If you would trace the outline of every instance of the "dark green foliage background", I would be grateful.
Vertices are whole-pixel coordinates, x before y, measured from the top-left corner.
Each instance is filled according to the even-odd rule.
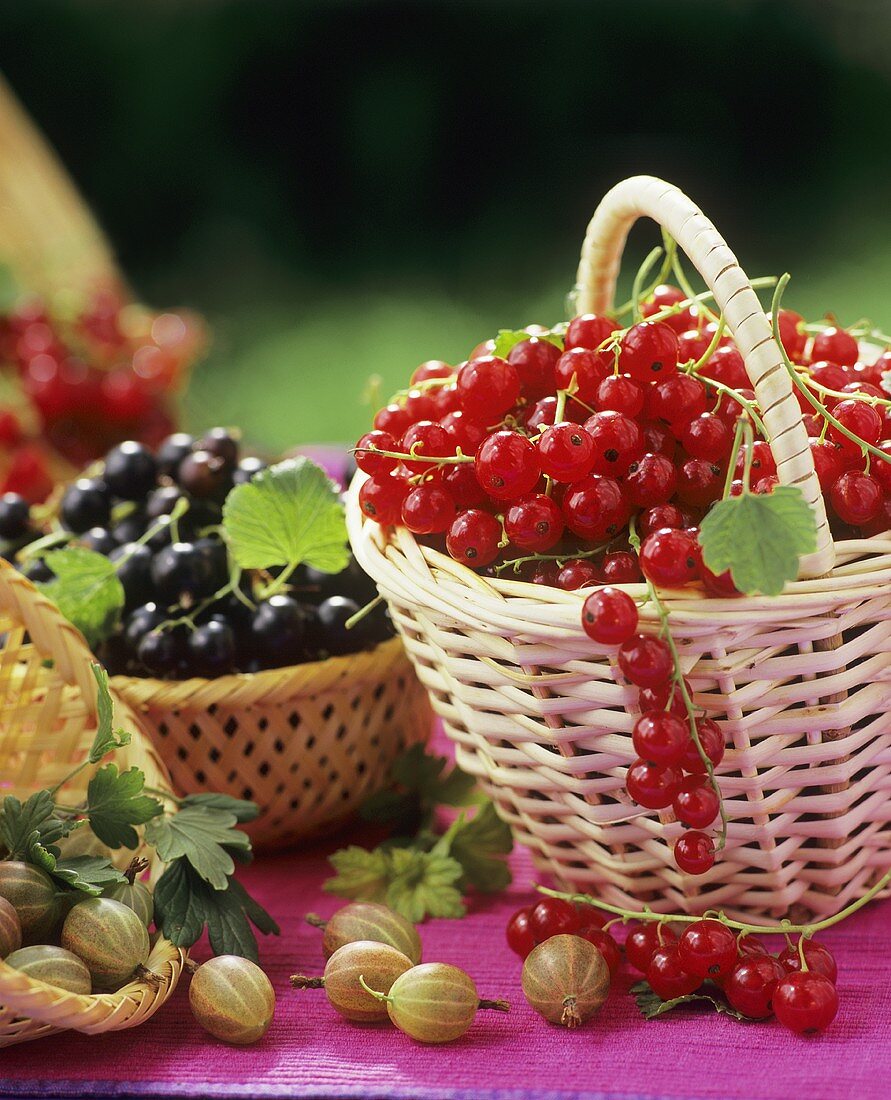
[[[136,287],[154,305],[190,304],[206,312],[217,336],[212,354],[196,375],[185,413],[194,425],[243,422],[255,439],[277,447],[312,439],[348,439],[363,429],[369,416],[361,395],[370,374],[381,374],[386,391],[397,387],[421,358],[458,359],[495,328],[560,319],[585,223],[603,190],[627,174],[652,171],[681,184],[714,218],[752,275],[793,271],[787,304],[817,314],[833,309],[845,323],[866,314],[890,323],[891,231],[888,206],[891,7],[868,0],[659,0],[512,0],[365,2],[354,0],[161,0],[132,4],[100,0],[0,3],[0,66],[60,152],[111,236]],[[638,261],[655,239],[650,226],[632,235],[631,258]]]

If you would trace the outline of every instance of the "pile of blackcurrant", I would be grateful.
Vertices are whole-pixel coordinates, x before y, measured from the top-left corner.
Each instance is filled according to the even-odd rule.
[[[21,394],[14,407],[0,408],[0,462],[5,470],[1,487],[37,502],[49,494],[53,483],[40,442],[45,442],[77,468],[101,456],[111,445],[131,437],[155,446],[174,428],[170,396],[181,387],[189,368],[202,351],[207,340],[198,318],[184,311],[157,314],[131,302],[116,287],[99,288],[76,309],[51,309],[47,302],[24,298],[0,319],[0,368],[10,374]]]
[[[837,965],[828,947],[808,937],[794,943],[787,936],[787,944],[777,955],[771,954],[760,936],[720,919],[652,918],[633,927],[625,940],[624,954],[631,967],[643,974],[650,988],[663,1002],[693,994],[709,981],[708,994],[724,999],[739,1015],[760,1021],[774,1015],[785,1027],[800,1034],[814,1034],[827,1028],[838,1011]],[[622,951],[609,929],[611,925],[635,918],[635,914],[618,911],[615,917],[590,904],[550,896],[513,914],[507,926],[507,943],[525,961],[545,943],[559,944],[569,937],[578,937],[597,947],[613,975],[621,965]]]
[[[211,678],[235,671],[255,672],[353,652],[375,645],[393,633],[385,608],[377,606],[348,629],[347,622],[376,597],[375,587],[353,558],[342,573],[332,576],[301,565],[281,591],[264,599],[258,595],[272,578],[242,574],[236,590],[232,591],[227,547],[221,532],[222,506],[230,490],[266,468],[261,459],[242,455],[237,433],[217,427],[198,439],[180,432],[165,438],[155,452],[142,443],[127,440],[109,451],[101,462],[65,489],[58,508],[58,539],[106,555],[115,565],[126,599],[121,627],[103,643],[99,654],[110,673],[178,679],[193,676]],[[0,499],[0,531],[9,557],[40,535],[23,498],[8,493]],[[32,581],[52,581],[52,570],[38,557],[23,568]],[[173,510],[184,514],[171,521]]]

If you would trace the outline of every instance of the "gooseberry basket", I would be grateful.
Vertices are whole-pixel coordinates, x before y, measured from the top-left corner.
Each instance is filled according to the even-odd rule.
[[[386,784],[393,761],[408,745],[427,738],[431,722],[430,708],[398,636],[365,651],[287,667],[210,679],[193,678],[177,682],[115,675],[110,683],[137,713],[182,795],[209,789],[256,802],[262,811],[258,819],[245,827],[257,848],[283,847],[339,828],[355,814],[363,800]]]
[[[36,789],[51,787],[85,759],[96,732],[97,690],[91,666],[93,659],[83,637],[31,583],[6,562],[0,561],[0,796],[29,797]],[[115,993],[84,995],[70,993],[30,978],[0,961],[0,1048],[68,1029],[93,1034],[137,1026],[154,1014],[174,991],[185,963],[185,952],[158,936],[146,964],[156,981],[135,980]],[[132,734],[131,744],[115,753],[118,767],[140,767],[149,786],[161,790],[170,790],[168,774],[129,708],[113,693],[116,724]],[[64,788],[76,802],[85,789],[89,771]]]
[[[711,598],[689,591],[661,592],[695,706],[719,723],[728,748],[716,776],[729,823],[726,846],[709,872],[692,878],[675,866],[671,848],[683,830],[670,811],[642,811],[624,793],[624,775],[636,756],[630,735],[637,715],[637,691],[622,679],[614,650],[599,648],[581,629],[583,593],[478,575],[400,529],[385,529],[363,518],[356,499],[365,475],[359,473],[351,488],[347,518],[354,554],[384,595],[418,673],[456,748],[458,764],[477,778],[517,836],[563,887],[591,892],[624,907],[695,913],[717,907],[734,916],[832,915],[865,890],[891,864],[891,533],[850,541],[833,542],[802,416],[764,310],[734,255],[713,225],[678,188],[652,177],[634,177],[608,192],[588,225],[577,280],[576,312],[606,312],[612,305],[618,267],[629,229],[644,214],[662,225],[696,266],[720,307],[742,356],[760,407],[781,483],[800,487],[817,521],[817,550],[801,560],[799,577],[777,597]],[[641,608],[641,629],[656,634],[660,624],[652,603]],[[626,585],[631,597],[644,598],[644,585]]]

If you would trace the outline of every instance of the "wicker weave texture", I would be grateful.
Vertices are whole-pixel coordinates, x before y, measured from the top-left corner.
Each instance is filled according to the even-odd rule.
[[[193,679],[179,682],[114,677],[112,684],[137,712],[169,768],[175,787],[183,794],[209,789],[253,800],[261,807],[261,817],[246,827],[257,847],[285,846],[334,829],[352,815],[367,796],[383,786],[394,758],[409,744],[427,737],[430,726],[429,705],[398,637],[367,652],[253,674],[232,675],[214,680]]]
[[[0,564],[0,796],[13,795],[24,799],[39,788],[53,785],[85,758],[96,731],[96,685],[91,668],[92,657],[81,634],[22,575],[4,561]],[[0,963],[0,1047],[47,1035],[64,1028],[96,1032],[136,1026],[160,1007],[174,989],[183,967],[183,953],[165,940],[158,940],[148,965],[160,978],[158,985],[138,981],[113,994],[78,996],[36,982]],[[171,788],[165,768],[144,736],[131,709],[115,698],[115,722],[132,733],[132,743],[115,755],[119,767],[137,766],[145,772],[147,785],[164,790]],[[88,771],[64,790],[76,802],[90,777]]]
[[[456,746],[459,765],[476,776],[518,836],[560,883],[595,891],[608,902],[690,913],[718,906],[736,917],[832,914],[857,897],[891,862],[891,535],[832,544],[800,414],[762,309],[738,263],[710,222],[672,185],[638,176],[610,191],[589,226],[579,271],[578,310],[609,308],[627,229],[643,213],[663,223],[691,257],[725,312],[757,392],[782,481],[800,486],[814,510],[819,532],[818,551],[802,562],[802,577],[776,598],[703,599],[695,592],[664,592],[673,636],[697,706],[718,722],[728,747],[717,777],[729,823],[727,845],[710,871],[696,878],[679,872],[670,850],[683,829],[670,811],[649,812],[631,802],[624,789],[626,770],[636,757],[630,734],[637,715],[637,689],[624,682],[612,651],[599,651],[580,626],[584,594],[513,581],[484,579],[435,550],[419,545],[404,528],[388,532],[363,519],[356,500],[362,474],[351,487],[347,518],[354,553],[386,598],[419,675]],[[656,634],[660,624],[653,608],[641,610],[641,629]],[[629,584],[628,594],[642,600],[646,588]]]

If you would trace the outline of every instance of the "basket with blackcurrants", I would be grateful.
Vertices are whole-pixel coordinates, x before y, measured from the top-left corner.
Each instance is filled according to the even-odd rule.
[[[498,332],[456,366],[429,360],[384,409],[354,450],[360,471],[349,496],[348,523],[353,550],[385,598],[456,749],[459,766],[478,778],[516,834],[565,888],[590,893],[624,910],[695,913],[714,907],[733,918],[832,915],[868,890],[891,859],[891,834],[877,761],[891,743],[889,710],[891,538],[891,338],[864,322],[846,331],[831,318],[813,324],[781,306],[788,277],[749,280],[712,224],[676,187],[651,177],[635,177],[609,191],[589,224],[568,323]],[[664,244],[646,257],[624,306],[613,303],[618,264],[631,226],[643,214],[662,224]],[[705,290],[691,286],[677,249],[682,249],[704,279]]]
[[[272,465],[242,451],[238,433],[217,427],[198,439],[180,432],[163,439],[156,450],[132,440],[117,445],[43,507],[31,508],[15,493],[0,498],[0,534],[6,541],[6,552],[84,634],[112,676],[115,689],[139,712],[182,793],[213,789],[257,802],[264,812],[249,828],[256,843],[288,843],[343,821],[386,776],[389,764],[405,746],[426,733],[428,711],[375,586],[348,551],[340,489],[304,455]]]

